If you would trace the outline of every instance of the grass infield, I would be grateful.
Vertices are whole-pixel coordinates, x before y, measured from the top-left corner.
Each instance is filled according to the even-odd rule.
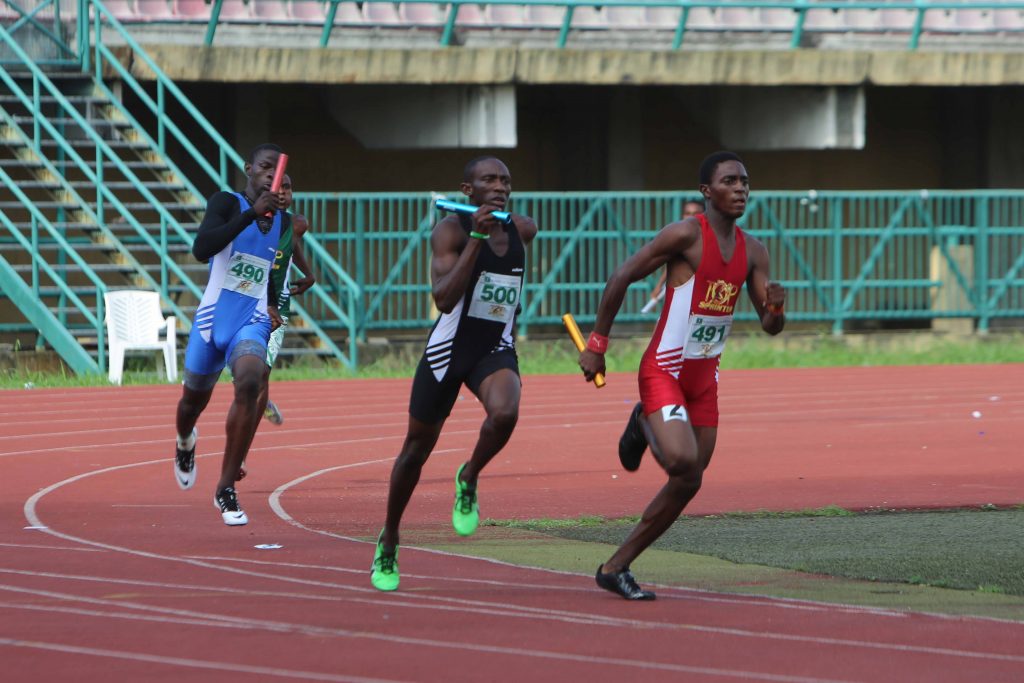
[[[835,507],[802,511],[741,513],[703,517],[683,517],[634,563],[633,569],[642,582],[666,583],[706,590],[757,594],[855,604],[1024,620],[1024,534],[1024,507],[915,511],[876,511],[856,513]],[[484,520],[480,543],[445,544],[439,539],[423,539],[429,546],[555,569],[592,573],[625,537],[637,518],[610,519],[583,517],[574,519],[513,521]]]

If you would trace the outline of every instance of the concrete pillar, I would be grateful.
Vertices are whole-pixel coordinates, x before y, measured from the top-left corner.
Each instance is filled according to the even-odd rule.
[[[511,85],[457,85],[453,86],[365,86],[331,89],[329,97],[330,112],[334,119],[369,149],[505,148],[511,148],[517,145],[515,88]]]

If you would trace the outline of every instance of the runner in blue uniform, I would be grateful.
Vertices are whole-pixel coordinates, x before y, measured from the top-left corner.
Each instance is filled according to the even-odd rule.
[[[185,356],[184,385],[176,416],[177,441],[174,468],[176,480],[181,489],[189,489],[196,483],[196,422],[208,403],[225,364],[232,372],[235,396],[226,421],[226,441],[220,476],[215,492],[214,505],[221,512],[224,523],[233,526],[246,524],[248,520],[240,505],[234,488],[240,467],[248,451],[259,419],[258,400],[270,332],[281,323],[276,307],[267,304],[278,300],[270,276],[285,213],[280,208],[281,194],[269,191],[281,148],[269,143],[254,148],[244,169],[248,180],[243,193],[218,192],[210,198],[191,252],[198,260],[210,263],[209,280],[194,319]]]
[[[507,443],[517,422],[521,388],[514,338],[515,319],[524,280],[525,248],[537,234],[538,227],[530,217],[514,214],[511,224],[498,223],[490,212],[505,209],[511,190],[511,176],[505,164],[495,157],[481,157],[468,162],[460,189],[478,209],[473,215],[451,214],[433,227],[431,270],[433,299],[442,313],[431,332],[413,382],[406,439],[391,474],[386,521],[379,538],[371,570],[371,583],[381,591],[397,590],[399,580],[397,559],[400,521],[422,471],[464,383],[480,400],[486,415],[470,460],[461,465],[455,475],[455,499],[451,518],[456,533],[468,537],[478,526],[477,479],[480,472]]]

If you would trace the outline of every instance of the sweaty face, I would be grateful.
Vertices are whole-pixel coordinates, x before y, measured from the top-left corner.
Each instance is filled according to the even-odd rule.
[[[700,188],[708,203],[724,215],[733,218],[739,218],[745,212],[749,190],[749,179],[745,167],[738,161],[730,160],[718,164],[712,174],[711,183]]]
[[[504,163],[496,159],[486,159],[477,163],[473,170],[473,174],[469,183],[462,183],[462,190],[469,198],[471,203],[477,206],[487,204],[504,208],[511,192],[511,180],[510,173]]]
[[[246,165],[246,173],[249,179],[248,188],[252,194],[259,194],[265,191],[269,191],[278,159],[280,153],[270,150],[260,150],[256,155],[252,163]]]

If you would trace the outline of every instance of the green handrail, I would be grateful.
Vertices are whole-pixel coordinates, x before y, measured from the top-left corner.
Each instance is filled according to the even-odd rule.
[[[60,192],[65,193],[95,225],[95,229],[101,233],[112,250],[116,251],[127,265],[132,269],[133,274],[145,281],[153,290],[161,293],[164,306],[170,309],[178,319],[186,318],[183,311],[168,293],[168,281],[166,275],[166,266],[160,282],[156,281],[138,261],[131,252],[100,218],[89,203],[84,200],[47,157],[38,154],[34,156],[60,187]],[[38,150],[38,137],[34,143],[7,112],[0,108],[0,115],[24,146]],[[89,174],[91,170],[64,137],[56,140],[66,154]]]
[[[731,27],[694,29],[687,26],[692,9],[755,9],[792,11],[794,15],[793,27],[764,25],[756,29],[761,32],[790,33],[790,48],[799,48],[806,32],[827,32],[832,29],[806,26],[806,18],[809,11],[846,11],[867,12],[883,10],[914,11],[913,25],[902,31],[909,34],[908,49],[915,50],[919,47],[926,12],[956,10],[1024,10],[1024,3],[1013,0],[961,0],[956,2],[935,0],[892,0],[888,2],[857,0],[724,0],[479,0],[455,0],[448,2],[433,0],[403,0],[408,3],[437,5],[444,20],[439,26],[441,46],[455,45],[454,37],[459,9],[465,5],[555,6],[563,10],[556,40],[558,48],[566,47],[575,10],[581,7],[609,7],[671,9],[680,9],[680,18],[674,30],[672,48],[680,49],[687,31],[725,31]],[[329,44],[339,5],[356,0],[322,0],[327,6],[319,43],[322,48]],[[212,46],[220,19],[222,0],[213,0],[204,40],[205,45]],[[869,30],[857,27],[844,27],[835,31],[854,32]],[[587,30],[617,29],[622,27],[596,27],[588,25]],[[365,0],[369,2],[385,2],[392,4],[391,0]],[[885,31],[896,32],[892,27],[882,27]],[[526,28],[536,28],[540,26],[530,25]]]
[[[104,157],[110,160],[160,215],[162,220],[190,245],[192,238],[130,168],[112,151],[107,143],[39,68],[12,39],[7,32],[0,26],[0,40],[10,46],[33,76],[33,89],[44,88],[54,100],[77,124],[95,145],[97,152],[97,168],[101,170]],[[96,184],[98,193],[120,212],[127,222],[154,250],[159,246],[102,180],[78,154],[46,117],[36,116],[35,125],[45,128],[88,178]],[[30,111],[38,111],[38,95],[30,98],[4,69],[0,68],[0,77]],[[201,298],[201,291],[173,260],[168,266],[197,298]],[[35,149],[37,155],[42,156],[41,150]]]
[[[1024,238],[1024,191],[1005,190],[876,192],[838,191],[798,192],[756,191],[740,224],[769,247],[773,274],[790,288],[789,318],[810,323],[829,323],[837,333],[852,321],[894,319],[975,318],[983,331],[993,318],[1024,317],[1024,257],[1018,246]],[[530,248],[520,329],[559,324],[561,312],[572,311],[583,323],[593,320],[601,290],[612,269],[674,217],[691,192],[515,193],[514,206],[537,219],[541,232]],[[430,297],[426,242],[430,224],[398,209],[409,205],[416,195],[376,193],[296,195],[296,210],[316,210],[318,239],[346,273],[363,273],[356,283],[369,300],[359,329],[371,331],[429,327],[434,317],[419,312]],[[654,318],[638,311],[646,299],[646,285],[637,285],[625,302],[619,322],[649,324]],[[963,301],[952,308],[937,308],[932,299],[942,286],[963,292]],[[962,269],[951,248],[956,242],[973,250],[974,274]],[[755,314],[744,300],[736,319],[751,322]],[[368,228],[357,234],[351,223],[362,216]],[[413,280],[395,274],[421,273]],[[318,252],[318,261],[329,260]]]
[[[132,52],[133,58],[145,65],[153,75],[160,92],[168,93],[174,102],[187,113],[190,130],[187,136],[170,118],[165,108],[157,107],[147,95],[143,101],[157,117],[160,126],[165,127],[220,189],[227,190],[233,186],[230,174],[235,168],[240,169],[244,167],[244,160],[199,111],[170,78],[165,74],[101,0],[81,0],[81,11],[88,13],[89,7],[93,8],[93,38],[97,63],[102,55],[111,65],[115,65],[123,79],[134,83],[135,79],[123,68],[110,50],[102,42],[102,27],[105,21]],[[218,151],[218,168],[214,169],[192,143],[192,138],[198,132],[202,132],[214,143]],[[98,62],[94,74],[97,81],[102,81],[102,72]],[[192,126],[199,128],[193,131]]]
[[[41,298],[39,280],[35,269],[41,269],[55,284],[61,294],[69,299],[97,335],[97,366],[102,373],[106,364],[105,345],[105,322],[103,316],[103,295],[107,290],[106,286],[89,265],[66,240],[60,232],[22,191],[0,165],[0,182],[11,191],[33,217],[33,226],[40,225],[60,247],[63,253],[68,255],[95,288],[96,312],[82,300],[61,274],[57,273],[39,254],[35,246],[37,240],[34,227],[32,240],[26,238],[4,212],[0,211],[0,219],[8,231],[31,257],[33,266],[33,281],[30,290],[36,301],[14,301],[21,308],[37,307]],[[47,326],[38,330],[46,338],[54,338],[62,332],[46,319]],[[71,364],[77,352],[73,347],[60,349]]]
[[[166,146],[169,137],[177,141],[203,172],[222,190],[232,190],[230,175],[235,169],[243,171],[245,162],[139,45],[101,0],[80,0],[81,4],[93,6],[94,79],[115,103],[118,109],[153,148],[160,152],[174,173],[180,177],[190,195],[203,199],[191,180],[170,161]],[[307,322],[327,348],[345,363],[354,366],[356,357],[355,342],[362,292],[351,278],[332,262],[326,269],[334,283],[345,288],[348,299],[347,313],[326,295],[318,292],[313,295],[334,315],[342,326],[350,328],[351,348],[347,355],[341,352],[322,328],[323,322],[304,314],[302,306],[296,301],[295,309]],[[102,81],[104,68],[111,69],[132,89],[147,108],[155,115],[157,122],[156,139],[149,135],[128,110],[119,104]],[[151,97],[103,41],[103,25],[114,30],[132,51],[136,62],[144,64],[153,75],[157,90],[156,101]],[[219,163],[215,170],[193,144],[195,129],[202,131],[217,148]],[[166,108],[168,98],[186,111],[188,134],[171,119]],[[193,240],[190,234],[178,234],[189,245]],[[316,243],[314,237],[307,242]]]
[[[5,5],[21,16],[5,28],[11,34],[31,28],[44,36],[57,50],[58,57],[54,59],[37,60],[37,62],[52,66],[73,66],[79,63],[78,55],[66,42],[63,36],[64,28],[60,14],[60,0],[43,0],[28,10],[24,8],[14,0],[4,0]],[[52,23],[56,31],[52,30],[36,18],[48,9],[52,9],[53,15]]]

